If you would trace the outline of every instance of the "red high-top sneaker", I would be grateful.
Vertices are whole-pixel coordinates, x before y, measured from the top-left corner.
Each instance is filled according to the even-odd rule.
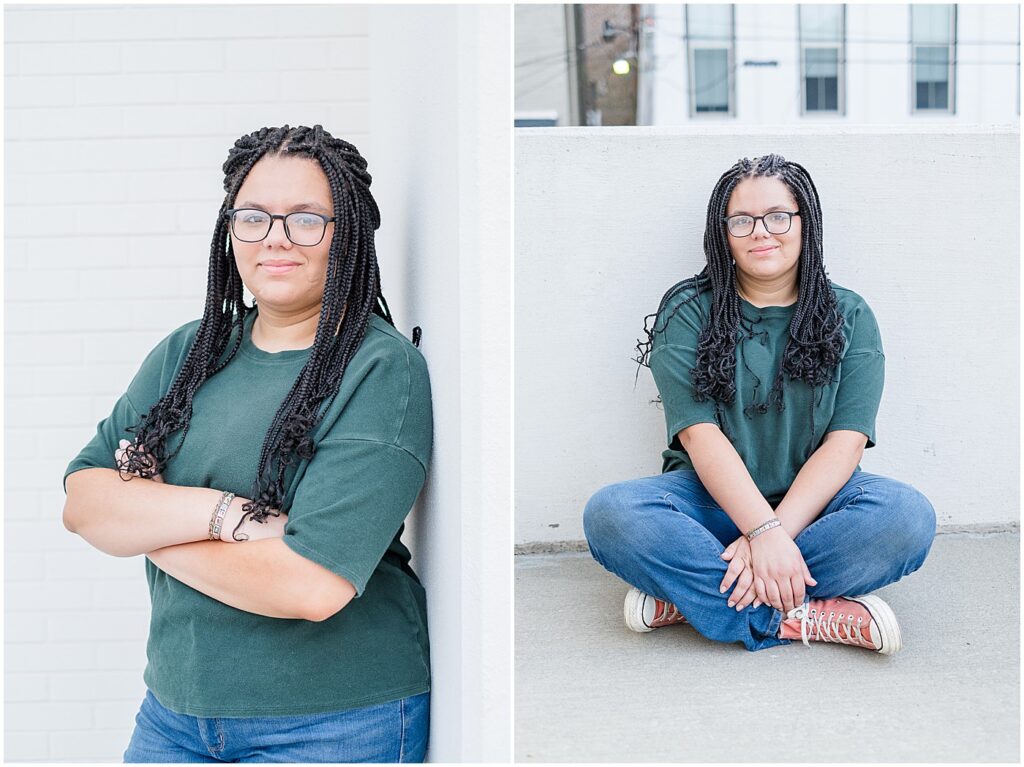
[[[627,593],[624,604],[624,616],[627,627],[635,632],[648,632],[656,628],[687,622],[685,618],[673,604],[644,593],[637,588],[633,588]]]
[[[780,625],[779,638],[788,639],[799,639],[809,646],[809,640],[837,643],[866,648],[884,654],[893,654],[902,648],[901,633],[894,613],[887,603],[877,596],[867,595],[855,597],[841,597],[830,599],[813,599],[789,612]]]

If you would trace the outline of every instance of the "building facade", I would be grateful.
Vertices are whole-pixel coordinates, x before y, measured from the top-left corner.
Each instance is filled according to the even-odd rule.
[[[636,77],[636,125],[676,125],[699,121],[721,121],[746,124],[832,123],[903,124],[934,122],[1005,124],[1018,122],[1020,109],[1020,6],[983,4],[679,5],[638,5],[628,51],[633,65],[626,77]],[[560,96],[566,104],[574,97],[584,103],[594,92],[571,67],[577,61],[607,61],[623,55],[602,53],[602,47],[623,46],[623,34],[604,40],[600,32],[608,26],[622,30],[620,14],[611,19],[612,5],[563,6],[562,23],[564,54],[558,60],[565,73],[561,81],[571,93]],[[518,52],[531,41],[531,30],[516,19],[517,76],[538,77],[545,60],[530,60]],[[583,109],[577,116],[562,106],[557,125],[596,124]],[[609,72],[587,71],[590,83],[621,77]],[[574,14],[587,20],[572,31],[564,20]],[[552,47],[555,30],[546,26],[547,46]],[[517,113],[526,107],[517,87]]]

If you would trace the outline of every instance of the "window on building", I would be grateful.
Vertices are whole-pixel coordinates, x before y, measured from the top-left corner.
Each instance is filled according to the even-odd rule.
[[[687,5],[685,15],[689,76],[690,116],[708,114],[734,115],[734,14],[732,5]]]
[[[913,96],[913,111],[939,111],[954,112],[956,5],[911,5],[911,49]]]
[[[804,113],[845,113],[845,5],[798,5],[800,35],[802,104]]]

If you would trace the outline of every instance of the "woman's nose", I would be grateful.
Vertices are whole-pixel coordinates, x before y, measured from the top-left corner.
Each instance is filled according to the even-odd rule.
[[[283,219],[273,219],[271,223],[270,229],[265,239],[267,243],[273,242],[274,244],[281,245],[290,246],[291,243],[287,236]]]

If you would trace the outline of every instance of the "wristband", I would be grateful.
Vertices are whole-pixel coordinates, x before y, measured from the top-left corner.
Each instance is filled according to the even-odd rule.
[[[746,533],[747,540],[752,540],[759,535],[768,530],[781,525],[781,521],[776,516]]]
[[[233,492],[224,491],[212,515],[209,527],[209,540],[219,540],[223,521],[227,511],[236,496]]]

